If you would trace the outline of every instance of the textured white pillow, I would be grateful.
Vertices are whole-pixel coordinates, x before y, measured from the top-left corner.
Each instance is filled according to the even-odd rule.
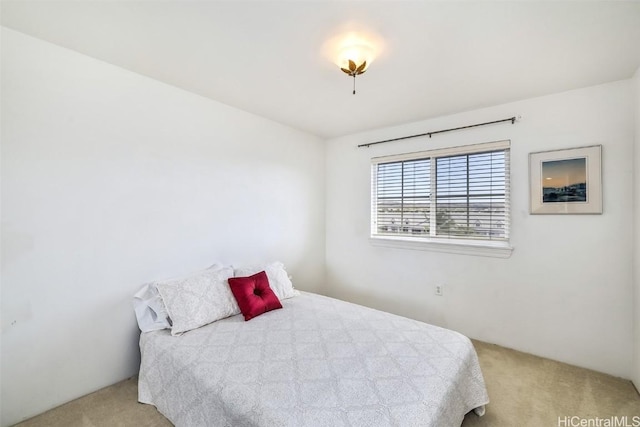
[[[271,288],[280,300],[290,298],[299,295],[299,292],[294,289],[291,281],[284,267],[283,263],[279,262],[273,262],[266,265],[255,265],[236,268],[234,273],[235,277],[247,277],[262,271],[266,272],[269,282]]]
[[[148,332],[156,330],[171,329],[171,320],[167,312],[162,298],[158,292],[156,285],[167,281],[163,281],[147,283],[134,295],[133,304],[136,317],[141,332]],[[219,270],[225,268],[223,264],[216,262],[207,269],[210,270]]]
[[[187,331],[198,328],[215,321],[240,313],[240,310],[227,282],[228,278],[233,277],[233,270],[230,266],[219,269],[209,269],[196,273],[184,278],[155,283],[156,288],[162,298],[168,314],[172,322],[171,335],[179,335]]]

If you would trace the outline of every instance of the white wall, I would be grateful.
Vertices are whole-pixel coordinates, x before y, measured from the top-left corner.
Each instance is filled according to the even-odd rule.
[[[632,185],[634,117],[631,79],[603,85],[340,138],[328,141],[326,167],[327,240],[326,247],[328,294],[457,330],[471,337],[627,378],[631,378],[633,309],[632,290]],[[512,219],[511,242],[515,250],[510,258],[504,259],[372,246],[368,240],[370,217],[370,158],[377,156],[498,140],[511,139]],[[603,144],[603,179],[604,215],[529,215],[528,154],[537,151],[593,145]],[[524,119],[514,125],[502,124],[363,148],[356,148],[356,144],[510,117],[521,113]],[[444,297],[434,296],[434,284],[445,283]]]
[[[634,163],[635,187],[635,204],[634,215],[635,221],[634,266],[635,315],[634,324],[634,340],[635,348],[633,380],[637,389],[640,391],[640,67],[636,72],[633,80],[635,88],[635,159]]]
[[[206,267],[215,261],[234,262],[282,259],[300,289],[317,290],[324,280],[324,145],[318,138],[4,28],[2,32],[2,413],[2,425],[8,425],[137,373],[139,365],[138,331],[130,299],[143,282],[175,276]]]

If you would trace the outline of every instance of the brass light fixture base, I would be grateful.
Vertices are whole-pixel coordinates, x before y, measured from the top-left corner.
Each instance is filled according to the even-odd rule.
[[[358,65],[352,60],[348,60],[348,67],[350,68],[345,68],[341,67],[341,70],[348,75],[353,77],[353,94],[355,95],[356,91],[355,86],[355,79],[357,75],[363,74],[366,70],[367,63],[365,60],[362,64]]]

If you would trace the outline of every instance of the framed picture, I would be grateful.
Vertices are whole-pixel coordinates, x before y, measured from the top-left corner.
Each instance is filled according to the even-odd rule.
[[[530,214],[602,214],[601,145],[591,146],[550,151],[530,153],[529,158],[530,186]]]

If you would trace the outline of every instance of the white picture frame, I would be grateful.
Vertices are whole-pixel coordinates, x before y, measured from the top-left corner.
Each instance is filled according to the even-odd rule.
[[[602,145],[593,145],[584,147],[529,153],[530,200],[530,214],[603,214],[601,166]]]

